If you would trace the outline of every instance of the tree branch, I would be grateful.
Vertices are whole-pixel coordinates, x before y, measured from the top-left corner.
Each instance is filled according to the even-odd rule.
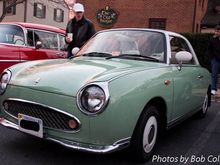
[[[15,1],[11,4],[4,8],[1,16],[0,17],[0,22],[2,22],[2,21],[6,15],[6,11],[10,8],[17,5],[26,1],[27,0],[17,0]],[[3,1],[3,3],[7,1],[5,0],[0,0],[0,2]]]

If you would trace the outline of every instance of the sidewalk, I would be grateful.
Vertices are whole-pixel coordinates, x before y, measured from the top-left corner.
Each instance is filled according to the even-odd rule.
[[[220,102],[220,89],[218,89],[216,95],[214,96],[212,96],[212,101],[215,102]]]

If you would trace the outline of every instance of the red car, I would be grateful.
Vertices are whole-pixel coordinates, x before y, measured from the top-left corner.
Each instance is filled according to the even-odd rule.
[[[46,25],[36,24],[31,23],[9,22],[0,23],[0,73],[6,68],[17,63],[33,60],[48,59],[62,58],[66,58],[67,56],[65,38],[65,30],[58,28]]]

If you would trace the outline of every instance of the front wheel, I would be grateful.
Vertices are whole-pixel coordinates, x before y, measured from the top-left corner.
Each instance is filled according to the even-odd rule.
[[[146,160],[150,159],[154,152],[158,137],[159,127],[159,114],[157,108],[153,106],[148,106],[139,119],[132,137],[131,143],[131,147],[133,155],[134,155],[136,160],[140,162],[146,161]]]

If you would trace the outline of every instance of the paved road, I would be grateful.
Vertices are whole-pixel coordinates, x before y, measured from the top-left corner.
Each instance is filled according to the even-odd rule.
[[[144,164],[148,165],[171,164],[181,164],[179,165],[188,164],[205,165],[220,164],[220,103],[213,103],[207,115],[207,117],[201,120],[195,117],[191,118],[180,125],[168,131],[166,135],[160,140],[155,154],[152,159]],[[65,165],[111,165],[115,164],[126,165],[136,164],[131,159],[133,153],[128,153],[127,150],[107,155],[99,155],[80,152],[67,149],[59,145],[24,134],[12,129],[8,129],[0,126],[0,164],[3,165]]]

